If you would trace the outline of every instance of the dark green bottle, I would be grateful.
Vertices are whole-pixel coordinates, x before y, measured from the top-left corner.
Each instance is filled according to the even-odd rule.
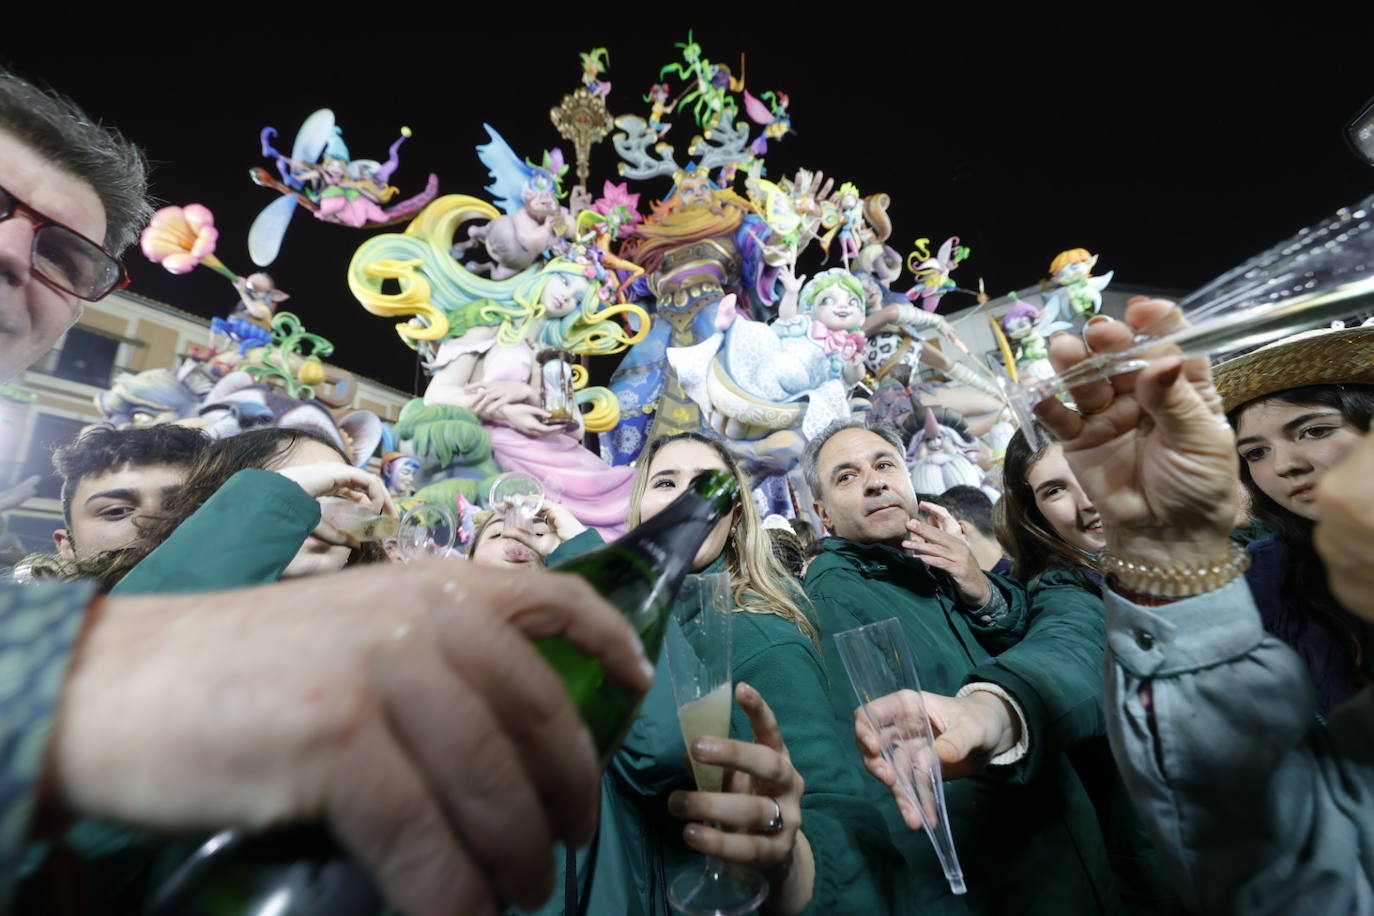
[[[160,891],[149,910],[152,916],[241,916],[269,912],[276,916],[381,916],[388,908],[365,872],[341,853],[324,827],[306,826],[256,835],[231,830],[216,836],[188,860]],[[735,478],[725,471],[700,473],[670,506],[613,543],[560,564],[557,570],[579,575],[631,620],[650,659],[658,659],[673,601],[697,553],[719,520],[729,514],[741,493]],[[607,679],[599,661],[581,654],[560,636],[538,641],[539,650],[565,683],[605,762],[615,752],[634,718],[642,698]]]
[[[630,619],[650,659],[658,660],[671,605],[701,546],[720,519],[729,514],[740,495],[735,477],[722,470],[699,474],[670,506],[611,544],[559,564],[555,569],[579,575]],[[636,714],[641,698],[607,679],[599,661],[583,655],[559,636],[537,643],[544,657],[564,681],[605,763],[617,749]]]

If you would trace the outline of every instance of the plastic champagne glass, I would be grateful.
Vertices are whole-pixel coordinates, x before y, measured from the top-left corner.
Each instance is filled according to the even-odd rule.
[[[488,505],[493,511],[501,513],[504,527],[508,529],[517,529],[530,532],[544,501],[544,490],[540,480],[529,473],[517,471],[500,474],[493,482],[489,490]]]
[[[398,524],[395,539],[396,550],[403,562],[408,563],[425,556],[450,556],[456,539],[458,526],[453,512],[440,502],[422,500],[414,504],[403,513]]]
[[[1156,349],[1169,344],[1187,357],[1221,357],[1350,316],[1374,305],[1374,196],[1324,219],[1224,274],[1177,302],[1189,326],[1171,331],[1156,326],[1140,329],[1132,346],[1115,353],[1094,354],[1059,375],[1021,385],[1000,378],[1007,401],[1033,449],[1039,446],[1032,421],[1034,405],[1081,385],[1145,367]]]
[[[698,789],[704,792],[721,792],[723,787],[723,768],[698,762],[690,753],[691,744],[701,737],[728,737],[732,694],[731,661],[732,600],[728,573],[686,576],[665,636],[664,653],[669,667],[680,724]],[[737,916],[755,910],[768,894],[769,884],[761,874],[709,855],[701,866],[693,866],[673,877],[668,886],[668,900],[676,911],[694,916]]]
[[[966,893],[966,886],[947,817],[941,767],[934,745],[934,735],[924,704],[912,654],[899,621],[893,618],[836,634],[835,643],[845,669],[869,725],[878,733],[883,757],[896,773],[898,784],[908,802],[917,811],[954,895]],[[900,715],[875,715],[871,707],[873,701],[885,698],[886,703],[900,704]]]

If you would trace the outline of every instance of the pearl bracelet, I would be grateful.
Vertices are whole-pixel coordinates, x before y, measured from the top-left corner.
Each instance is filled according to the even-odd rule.
[[[1194,567],[1163,567],[1129,561],[1104,551],[1098,555],[1097,562],[1099,569],[1130,592],[1162,598],[1181,598],[1194,596],[1215,590],[1244,574],[1250,564],[1251,558],[1249,553],[1235,544],[1229,544],[1228,554],[1224,559]]]

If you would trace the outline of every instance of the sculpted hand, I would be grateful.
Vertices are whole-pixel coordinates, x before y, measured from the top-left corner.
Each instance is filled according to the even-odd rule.
[[[1206,358],[1181,359],[1174,348],[1160,348],[1146,369],[1079,386],[1071,392],[1079,411],[1051,398],[1035,408],[1040,420],[1063,444],[1065,457],[1102,518],[1108,548],[1125,559],[1165,566],[1194,566],[1225,554],[1236,505],[1237,460],[1232,432],[1226,423]],[[1094,352],[1111,352],[1129,347],[1135,330],[1163,321],[1171,327],[1182,326],[1183,318],[1170,302],[1137,299],[1128,304],[1126,322],[1096,321],[1085,330],[1085,340]],[[1050,342],[1050,358],[1057,372],[1065,370],[1086,356],[1085,342],[1060,334]]]
[[[1374,435],[1366,435],[1363,441],[1339,464],[1328,471],[1317,485],[1316,496],[1321,513],[1315,530],[1314,544],[1326,567],[1328,581],[1333,593],[1347,609],[1368,619],[1374,619]]]
[[[529,404],[513,403],[501,409],[500,416],[512,425],[517,430],[529,436],[538,437],[550,435],[564,430],[563,424],[549,422],[549,412],[543,408]]]
[[[697,851],[767,871],[786,871],[786,879],[775,877],[770,894],[770,909],[798,912],[810,898],[814,866],[809,845],[801,831],[803,779],[793,766],[774,714],[758,692],[743,682],[736,685],[736,699],[748,715],[756,738],[753,743],[721,738],[701,738],[690,749],[696,760],[725,767],[727,776],[723,793],[677,791],[669,797],[669,811],[676,817],[719,824],[727,830],[693,823],[684,828],[684,841]],[[781,810],[782,830],[770,833],[766,828]]]
[[[590,838],[595,821],[600,770],[597,755],[566,691],[529,639],[561,634],[586,654],[600,658],[610,677],[639,692],[649,685],[648,665],[630,626],[580,579],[548,573],[508,572],[432,559],[405,568],[371,567],[244,591],[192,596],[110,599],[91,628],[69,674],[55,726],[50,778],[62,802],[79,812],[162,829],[264,828],[296,821],[325,821],[348,851],[373,874],[395,908],[410,914],[496,913],[499,900],[532,907],[548,896],[552,881],[551,840],[580,844]]]
[[[929,773],[932,769],[925,740],[920,703],[924,704],[935,740],[934,747],[945,779],[959,778],[979,772],[994,757],[1012,749],[1019,739],[1021,725],[1007,702],[991,692],[977,691],[959,699],[926,692],[917,695],[914,691],[904,690],[876,699],[855,712],[856,745],[869,773],[891,789],[905,822],[913,830],[923,829],[919,803],[930,821],[935,817],[934,799],[930,794],[929,779],[912,779],[911,774]],[[886,749],[892,757],[891,762],[882,755]]]
[[[501,409],[511,404],[535,401],[535,392],[532,386],[525,382],[505,380],[486,383],[476,383],[465,386],[464,391],[478,393],[470,409],[482,418],[487,420],[499,418]]]
[[[939,524],[933,525],[919,519],[910,519],[906,524],[908,535],[901,546],[922,559],[927,566],[947,572],[956,586],[960,603],[969,608],[981,608],[991,597],[991,586],[957,523],[946,509],[933,503],[920,502],[919,509],[931,514]]]

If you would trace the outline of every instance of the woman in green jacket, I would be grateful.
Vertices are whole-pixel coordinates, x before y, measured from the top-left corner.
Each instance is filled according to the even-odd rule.
[[[818,651],[815,625],[803,610],[805,599],[777,561],[754,507],[746,497],[706,540],[692,565],[695,572],[729,571],[734,595],[733,670],[738,704],[731,713],[731,740],[713,741],[714,753],[697,743],[692,750],[699,761],[732,764],[736,772],[726,794],[694,793],[666,666],[663,662],[635,723],[604,777],[601,828],[594,846],[578,854],[577,901],[555,899],[541,913],[667,913],[666,884],[679,870],[699,866],[701,854],[712,853],[763,870],[773,888],[762,910],[785,913],[890,913],[891,874],[897,863],[874,806],[863,798],[863,772],[848,732],[841,734],[829,714],[828,684]],[[718,442],[690,433],[654,440],[641,456],[628,522],[631,528],[669,505],[697,473],[729,469],[749,491],[731,454]],[[550,563],[595,546],[595,535],[581,535],[549,556]],[[706,826],[702,821],[725,824],[730,834]],[[780,812],[782,829],[768,830]]]

